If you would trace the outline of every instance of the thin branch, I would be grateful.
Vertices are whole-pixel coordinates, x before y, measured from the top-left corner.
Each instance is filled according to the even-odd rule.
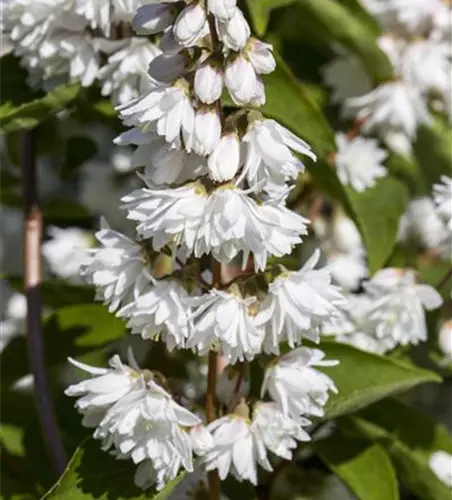
[[[228,406],[228,412],[231,412],[236,407],[240,400],[240,391],[243,381],[244,381],[248,371],[248,364],[245,360],[245,362],[240,363],[237,380]]]
[[[34,378],[34,388],[37,410],[45,443],[56,474],[59,478],[65,469],[66,459],[59,432],[45,367],[43,337],[41,321],[42,305],[40,288],[41,280],[41,251],[42,229],[42,215],[40,210],[38,193],[37,189],[35,132],[32,130],[24,132],[22,142],[22,167],[24,214],[23,256],[24,276],[24,291],[27,302],[27,318],[28,350],[30,367]]]
[[[446,285],[448,281],[452,278],[452,267],[445,275],[438,284],[436,288],[439,290],[445,285]]]

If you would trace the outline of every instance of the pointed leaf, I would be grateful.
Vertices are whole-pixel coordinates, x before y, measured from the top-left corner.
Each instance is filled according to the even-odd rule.
[[[252,21],[254,30],[259,36],[263,36],[266,32],[272,10],[279,7],[283,7],[294,3],[295,0],[247,0],[247,4]]]
[[[389,456],[383,447],[363,439],[350,438],[337,433],[330,437],[316,442],[313,446],[315,451],[326,465],[345,482],[360,500],[399,500],[399,494],[396,475]]]
[[[325,419],[329,419],[353,412],[371,404],[392,394],[401,392],[419,384],[429,382],[441,382],[440,377],[433,373],[393,358],[376,355],[364,352],[347,345],[327,341],[320,344],[328,359],[339,360],[339,365],[332,367],[323,367],[322,370],[330,376],[336,384],[338,389],[338,394],[331,396],[325,408]]]
[[[440,481],[430,468],[429,461],[431,454],[439,450],[452,454],[452,438],[445,428],[431,420],[428,416],[394,399],[388,399],[363,410],[354,421],[355,428],[361,435],[378,442],[387,449],[402,481],[417,497],[426,500],[450,500],[452,492],[444,483]]]
[[[168,483],[164,489],[159,492],[141,491],[134,485],[134,473],[137,466],[128,460],[117,460],[107,453],[101,450],[100,443],[88,437],[76,451],[61,478],[42,499],[43,500],[101,500],[146,500],[165,500],[182,481],[187,474],[183,471],[172,481]]]

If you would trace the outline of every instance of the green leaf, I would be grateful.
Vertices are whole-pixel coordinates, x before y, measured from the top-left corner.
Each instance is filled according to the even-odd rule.
[[[293,132],[307,141],[313,148],[316,154],[323,156],[336,149],[333,131],[320,110],[310,98],[308,93],[294,77],[287,65],[276,55],[278,64],[274,72],[264,77],[267,98],[266,103],[260,110],[265,116],[275,119],[287,127]]]
[[[359,413],[353,424],[355,428],[360,434],[380,443],[387,449],[402,481],[417,497],[423,500],[450,500],[452,494],[450,489],[440,481],[430,468],[428,462],[432,453],[441,449],[452,454],[452,438],[444,428],[420,412],[394,399],[389,399],[370,407]]]
[[[168,483],[164,489],[157,493],[145,492],[140,491],[134,484],[134,473],[137,466],[130,461],[124,460],[116,460],[107,453],[101,450],[100,443],[90,438],[82,443],[73,456],[66,470],[60,479],[41,500],[126,500],[165,500],[182,481],[187,473],[182,472],[172,481]]]
[[[78,95],[80,88],[80,84],[76,83],[74,84],[66,84],[58,87],[44,96],[16,106],[10,101],[3,103],[0,109],[0,132],[6,133],[29,129],[34,127],[54,113],[62,109]]]
[[[74,136],[69,138],[66,144],[66,149],[65,160],[62,165],[61,172],[63,179],[68,178],[77,168],[81,166],[87,161],[96,155],[97,151],[97,147],[95,142],[87,136]]]
[[[398,500],[399,494],[396,475],[389,456],[383,447],[377,444],[373,444],[366,440],[347,437],[337,433],[332,436],[314,443],[314,450],[328,467],[344,481],[360,500]]]
[[[47,367],[52,367],[60,365],[66,362],[68,356],[77,357],[105,346],[114,341],[121,339],[125,336],[126,330],[124,322],[108,312],[107,308],[99,304],[89,304],[63,307],[55,311],[47,320],[44,326],[44,337],[46,350],[45,355]],[[0,359],[2,367],[2,383],[6,385],[12,383],[28,373],[27,348],[25,337],[15,337],[0,354]]]
[[[422,383],[431,382],[440,382],[441,378],[435,374],[399,360],[364,352],[347,345],[327,341],[322,343],[321,347],[328,359],[339,360],[339,365],[332,367],[325,367],[321,369],[335,381],[339,394],[331,396],[325,408],[325,419],[330,419],[356,411],[392,394],[401,392]]]
[[[292,4],[296,0],[246,0],[255,33],[262,37],[266,32],[271,12],[274,8],[283,7]]]
[[[404,212],[408,201],[408,190],[404,184],[394,178],[386,177],[378,181],[375,187],[359,193],[347,187],[344,188],[349,209],[360,230],[367,253],[368,261],[371,274],[382,268],[390,256],[396,244],[400,218]]]
[[[76,221],[88,221],[92,219],[92,214],[81,205],[69,199],[54,198],[42,204],[42,212],[46,223],[58,225],[65,222],[71,222],[72,224]]]

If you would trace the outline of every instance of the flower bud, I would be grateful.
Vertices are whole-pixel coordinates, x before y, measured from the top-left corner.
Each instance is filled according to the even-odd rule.
[[[228,20],[235,14],[236,8],[237,0],[208,0],[208,10],[218,19],[222,21]]]
[[[212,153],[216,147],[220,139],[221,133],[221,122],[220,117],[216,108],[206,106],[197,110],[195,120],[195,139],[196,141],[194,151],[201,156],[206,156]]]
[[[259,40],[252,38],[247,42],[246,53],[257,74],[268,74],[274,71],[276,66],[276,62],[274,57],[272,53],[273,47],[271,44],[265,43]]]
[[[154,5],[150,4],[139,7],[134,16],[132,22],[133,28],[137,34],[143,35],[150,34],[154,34],[162,31],[170,25],[174,20],[174,15],[172,10],[167,4],[162,4]]]
[[[452,359],[452,319],[443,323],[440,329],[438,341],[439,347],[441,351],[447,358]]]
[[[190,436],[194,453],[198,455],[198,456],[202,456],[212,449],[213,445],[214,445],[212,436],[210,432],[206,428],[204,425],[200,424],[195,426],[190,429]]]
[[[244,105],[250,103],[257,94],[257,76],[251,62],[241,55],[234,57],[229,60],[226,66],[225,73],[225,83],[234,102],[238,105]]]
[[[152,60],[149,65],[148,72],[151,77],[161,82],[170,83],[177,78],[184,72],[187,60],[186,54],[179,53],[174,54],[162,54]]]
[[[211,104],[220,98],[223,88],[223,73],[221,68],[216,64],[208,61],[197,69],[195,76],[194,85],[195,92],[200,101],[207,104]]]
[[[178,16],[174,25],[174,31],[175,39],[181,44],[186,47],[194,46],[198,40],[202,37],[207,20],[206,11],[199,3],[195,2],[186,7]]]
[[[160,50],[166,54],[174,54],[181,51],[184,47],[175,39],[174,31],[171,27],[165,31],[160,41],[159,46]]]
[[[222,182],[232,179],[236,174],[240,166],[240,142],[236,132],[228,132],[222,136],[217,146],[208,159],[208,168],[210,177],[215,181]]]
[[[238,51],[244,48],[249,38],[251,32],[249,26],[240,9],[237,8],[231,18],[226,21],[217,20],[216,26],[219,37],[226,47],[232,50]]]

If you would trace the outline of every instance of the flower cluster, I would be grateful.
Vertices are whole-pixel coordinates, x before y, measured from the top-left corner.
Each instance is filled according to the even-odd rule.
[[[147,340],[163,340],[168,351],[185,348],[201,356],[217,352],[232,369],[236,363],[245,364],[261,354],[272,355],[262,388],[262,401],[251,403],[246,399],[249,384],[236,377],[234,390],[226,378],[220,379],[217,397],[227,410],[221,418],[205,422],[175,401],[162,374],[139,369],[132,358],[127,366],[114,357],[108,370],[73,363],[92,374],[92,378],[69,387],[67,394],[81,398],[75,404],[84,416],[84,425],[95,427],[94,436],[119,458],[131,458],[138,466],[135,479],[139,487],[162,486],[182,469],[193,470],[192,453],[200,455],[206,471],[217,469],[222,480],[230,473],[240,479],[257,483],[257,465],[272,471],[269,453],[288,459],[299,441],[309,441],[307,417],[321,417],[330,393],[337,390],[332,380],[316,367],[333,366],[338,362],[325,360],[323,351],[298,346],[306,339],[319,343],[323,323],[341,319],[346,301],[326,268],[317,268],[321,253],[317,249],[300,270],[288,270],[274,259],[288,255],[307,233],[309,220],[285,207],[291,184],[304,169],[300,156],[316,158],[309,145],[274,120],[265,118],[256,108],[265,103],[265,89],[262,77],[276,68],[271,46],[251,37],[247,22],[234,0],[210,0],[206,2],[143,2],[132,16],[132,27],[138,35],[159,37],[158,56],[148,59],[150,86],[133,99],[118,106],[121,120],[129,128],[115,139],[116,145],[136,147],[130,163],[139,170],[144,186],[121,198],[128,219],[136,224],[136,239],[130,239],[104,223],[96,235],[100,248],[91,249],[80,267],[83,278],[97,289],[96,297],[127,322],[129,330]],[[242,278],[226,281],[217,272],[237,260],[242,261]],[[225,88],[238,109],[222,107],[220,98]],[[161,255],[172,261],[165,273],[158,272],[156,263]],[[293,350],[281,356],[281,343]],[[263,400],[268,392],[271,401]]]
[[[37,86],[43,85],[47,89],[68,81],[77,81],[87,87],[96,81],[100,83],[103,95],[110,96],[114,102],[125,102],[154,85],[147,72],[148,63],[162,52],[146,38],[133,37],[130,24],[135,10],[147,0],[17,0],[6,3],[2,29],[9,36],[15,53],[21,60],[21,64],[28,69],[30,84]]]

